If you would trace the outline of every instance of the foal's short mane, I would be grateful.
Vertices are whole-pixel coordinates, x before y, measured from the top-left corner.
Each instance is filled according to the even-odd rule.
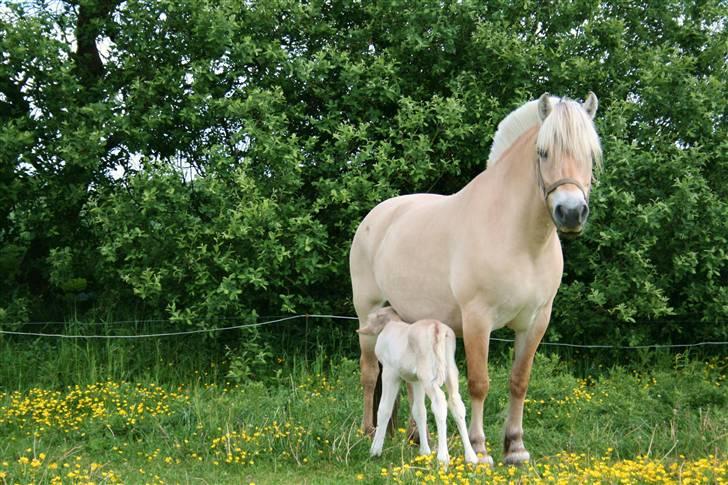
[[[537,142],[538,148],[548,153],[558,161],[563,154],[568,153],[580,160],[591,161],[600,165],[602,152],[599,139],[590,116],[586,112],[579,103],[570,99],[549,96],[552,108],[551,113],[542,124],[538,111],[538,100],[528,102],[512,112],[499,123],[488,159],[487,166],[492,166],[500,159],[503,154],[522,134],[532,127],[542,125],[539,131]]]

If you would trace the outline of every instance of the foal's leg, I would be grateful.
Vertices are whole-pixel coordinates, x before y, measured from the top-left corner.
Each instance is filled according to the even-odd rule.
[[[422,383],[418,382],[415,382],[408,385],[408,388],[411,389],[410,398],[412,406],[412,410],[411,414],[419,434],[419,455],[429,455],[431,452],[428,442],[427,423],[427,419],[425,403],[425,395]]]
[[[379,364],[374,349],[377,337],[359,334],[359,338],[361,353],[360,359],[361,381],[363,392],[363,410],[362,429],[365,433],[372,435],[375,429],[374,420],[374,412],[375,406],[374,399],[375,389],[379,375]]]
[[[473,449],[469,439],[466,427],[466,409],[459,392],[458,373],[457,365],[452,354],[449,359],[448,367],[445,384],[448,392],[448,406],[455,422],[462,440],[464,449],[466,462],[473,463],[477,463],[478,459],[476,454]]]
[[[397,372],[390,368],[384,367],[382,373],[382,397],[379,406],[377,416],[377,426],[370,452],[371,456],[380,456],[382,452],[383,444],[387,429],[387,425],[390,419],[394,405],[399,389],[400,380]]]
[[[551,308],[550,304],[537,316],[532,326],[526,330],[515,333],[514,360],[511,372],[509,409],[505,427],[504,444],[504,464],[520,464],[529,461],[530,455],[523,444],[523,430],[522,423],[525,397],[529,381],[533,361],[536,350],[544,334],[549,322]]]
[[[431,401],[431,407],[436,423],[438,437],[437,446],[438,451],[437,456],[438,460],[446,466],[449,462],[449,455],[447,445],[447,403],[445,395],[440,388],[429,383],[423,383],[424,389]]]
[[[475,452],[481,455],[478,460],[482,463],[493,465],[493,458],[488,454],[485,444],[485,438],[483,420],[484,403],[489,389],[488,364],[488,351],[490,331],[490,326],[488,322],[477,316],[463,313],[463,337],[465,349],[467,366],[468,385],[471,398],[471,422],[469,430],[469,438]]]

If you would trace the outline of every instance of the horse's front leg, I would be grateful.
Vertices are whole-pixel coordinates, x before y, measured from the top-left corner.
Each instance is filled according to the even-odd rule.
[[[468,386],[471,399],[471,421],[468,434],[474,451],[478,454],[480,463],[493,464],[493,459],[488,453],[486,447],[483,419],[484,405],[489,388],[488,365],[488,354],[490,331],[490,322],[474,314],[468,314],[463,312],[463,337],[466,355]]]
[[[523,429],[522,424],[525,398],[531,372],[532,365],[536,350],[544,334],[550,319],[551,301],[547,306],[538,313],[530,327],[525,330],[516,332],[514,348],[514,358],[509,385],[510,391],[509,409],[505,427],[504,446],[504,464],[521,464],[529,461],[530,455],[523,442]]]

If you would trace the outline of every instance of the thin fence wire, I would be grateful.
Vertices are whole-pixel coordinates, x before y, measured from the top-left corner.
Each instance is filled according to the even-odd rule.
[[[155,338],[209,333],[265,326],[297,319],[306,319],[313,318],[343,320],[358,320],[357,317],[350,316],[323,314],[299,314],[297,315],[260,317],[274,319],[251,323],[206,329],[197,329],[173,332],[163,332],[144,334],[113,335],[44,333],[38,332],[26,332],[6,330],[0,330],[0,335],[8,335],[46,337],[66,339],[130,339]],[[604,349],[627,350],[667,348],[685,348],[711,346],[723,346],[728,345],[728,341],[705,341],[696,343],[682,344],[653,344],[629,346],[602,344],[578,344],[558,342],[541,342],[540,346],[546,346],[589,349]],[[155,323],[171,323],[170,319],[160,320],[125,320],[105,322],[87,322],[86,325],[107,325]],[[52,322],[18,322],[14,325],[43,325],[72,323],[54,321]],[[514,339],[491,337],[491,341],[510,343],[514,342]],[[240,318],[236,317],[217,318],[218,321],[228,321]],[[211,321],[204,319],[197,319],[193,321]],[[84,322],[73,322],[75,326]]]
[[[42,321],[20,322],[10,322],[3,325],[43,326],[52,325],[64,325],[71,324],[75,326],[110,326],[134,324],[147,324],[170,323],[174,323],[176,320],[167,318],[168,319],[146,319],[124,320],[102,321],[83,322],[77,321]],[[243,320],[241,317],[215,317],[214,321],[238,321]],[[207,322],[212,319],[201,317],[189,319],[179,319],[179,321],[200,322]],[[264,315],[257,317],[261,319],[274,319],[286,317],[289,315]]]

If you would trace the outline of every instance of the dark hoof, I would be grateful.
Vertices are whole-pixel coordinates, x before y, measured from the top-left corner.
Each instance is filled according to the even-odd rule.
[[[504,460],[504,464],[509,465],[513,465],[517,466],[522,465],[526,463],[530,460],[530,455],[528,451],[524,449],[515,451],[509,452],[505,455]]]

